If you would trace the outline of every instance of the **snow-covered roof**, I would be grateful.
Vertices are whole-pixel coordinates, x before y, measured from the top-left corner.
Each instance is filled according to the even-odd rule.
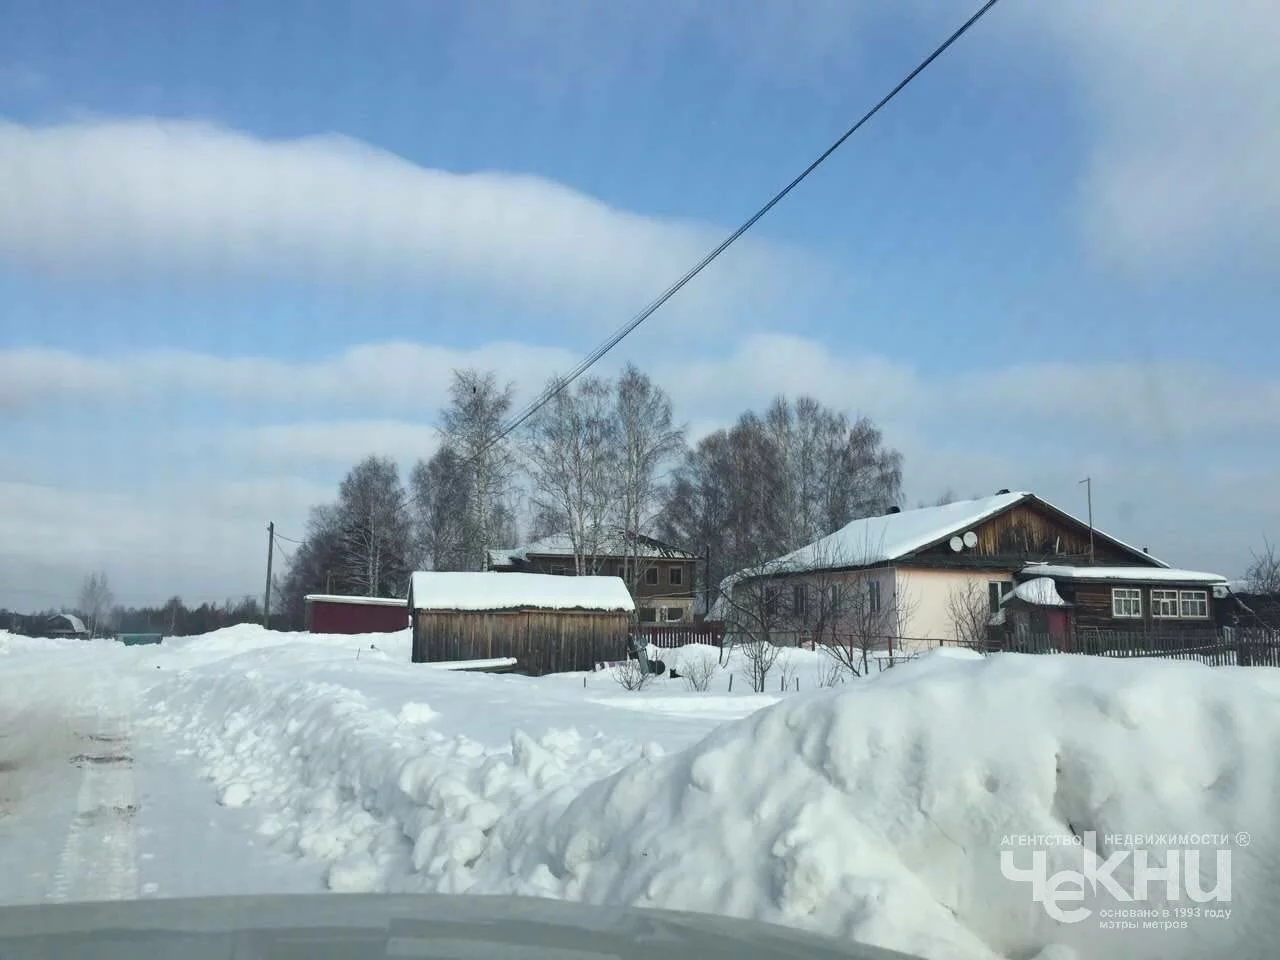
[[[304,596],[304,602],[339,603],[361,605],[392,606],[405,606],[407,600],[394,598],[359,596],[329,595],[313,594]]]
[[[1013,492],[975,500],[958,501],[941,506],[922,508],[855,520],[837,531],[768,564],[769,572],[789,572],[837,567],[856,567],[895,560],[976,525],[1032,495],[1025,492]]]
[[[1142,567],[1075,566],[1040,563],[1033,563],[1025,566],[1021,572],[1025,575],[1076,580],[1227,584],[1227,578],[1217,574],[1165,567],[1158,568]]]
[[[563,610],[619,611],[630,612],[635,610],[634,602],[623,580],[619,577],[599,576],[559,576],[542,574],[491,572],[414,572],[411,578],[411,603],[415,610],[457,610],[484,611],[532,608]]]
[[[88,633],[87,628],[83,621],[77,616],[73,614],[62,613],[55,615],[55,619],[59,618],[66,621],[70,630],[76,633]]]
[[[1067,602],[1058,594],[1055,582],[1051,577],[1043,576],[1017,584],[1012,591],[1001,598],[1002,605],[1012,597],[1034,606],[1050,606],[1063,607],[1068,606]]]
[[[594,552],[595,556],[623,558],[633,556],[646,559],[697,559],[697,555],[642,535],[632,537],[619,530],[605,534]],[[489,550],[488,555],[491,566],[504,566],[518,560],[526,560],[531,556],[559,556],[572,557],[574,553],[572,539],[568,533],[557,533],[517,548]]]

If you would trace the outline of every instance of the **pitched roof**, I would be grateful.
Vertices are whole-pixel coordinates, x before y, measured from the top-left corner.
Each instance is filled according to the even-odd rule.
[[[608,532],[601,540],[595,556],[624,558],[634,556],[646,559],[697,559],[697,555],[643,535],[629,536],[621,530]],[[520,547],[489,551],[490,566],[506,566],[518,560],[526,560],[531,556],[559,556],[572,557],[574,553],[572,539],[567,532],[550,535]]]
[[[1084,566],[1063,565],[1043,563],[1030,563],[1023,568],[1022,573],[1040,578],[1057,578],[1073,580],[1220,584],[1225,585],[1229,582],[1225,576],[1203,572],[1172,568]]]
[[[757,577],[817,570],[861,567],[894,562],[964,532],[1023,501],[1030,500],[1083,526],[1084,522],[1029,492],[1015,491],[987,497],[857,519],[831,534],[785,555],[754,568],[732,574],[721,583],[721,590],[726,591],[739,581]],[[1139,569],[1168,568],[1166,563],[1114,537],[1095,530],[1097,536],[1152,565]]]
[[[636,606],[622,578],[603,576],[560,576],[541,574],[493,572],[416,572],[411,575],[410,602],[414,610],[494,611],[518,609],[581,610],[616,612],[633,612]]]

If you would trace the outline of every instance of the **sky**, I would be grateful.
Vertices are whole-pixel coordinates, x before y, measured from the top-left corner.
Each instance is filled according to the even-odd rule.
[[[262,591],[269,524],[298,540],[310,506],[331,500],[346,469],[371,452],[410,464],[436,449],[438,416],[455,366],[491,368],[527,399],[625,322],[800,170],[978,6],[958,0],[652,0],[642,3],[398,0],[206,4],[145,0],[106,5],[0,0],[0,605],[29,610],[71,602],[87,572],[105,570],[121,603],[218,600]],[[745,237],[600,363],[602,375],[633,361],[667,391],[694,439],[783,392],[873,418],[905,459],[906,501],[1024,488],[1082,516],[1090,476],[1096,525],[1174,564],[1238,576],[1266,537],[1280,540],[1280,272],[1280,89],[1271,80],[1280,10],[1271,0],[1179,1],[1005,0]]]

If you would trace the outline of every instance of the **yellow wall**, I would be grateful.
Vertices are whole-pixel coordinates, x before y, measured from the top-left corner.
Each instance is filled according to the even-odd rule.
[[[899,598],[900,626],[905,650],[919,650],[937,646],[939,640],[956,640],[949,604],[954,591],[963,591],[971,584],[980,591],[982,599],[986,601],[988,581],[1012,582],[1012,575],[1006,570],[953,570],[899,568],[895,568],[896,590]]]

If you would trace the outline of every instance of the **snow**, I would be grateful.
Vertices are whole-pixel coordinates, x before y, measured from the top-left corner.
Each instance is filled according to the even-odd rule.
[[[406,606],[406,599],[358,596],[326,595],[306,595],[303,599],[307,602],[337,603],[363,605],[390,606]]]
[[[0,705],[46,717],[42,766],[24,749],[14,769],[31,771],[0,818],[0,898],[171,896],[268,889],[512,894],[704,911],[773,921],[943,960],[1267,956],[1280,932],[1280,913],[1271,908],[1280,884],[1280,824],[1273,811],[1280,780],[1280,671],[1160,661],[936,651],[911,663],[833,687],[819,686],[828,664],[823,653],[788,649],[759,694],[749,690],[744,652],[693,646],[658,654],[682,672],[711,669],[706,691],[690,691],[682,679],[660,679],[639,691],[623,691],[609,672],[531,677],[437,670],[409,663],[409,632],[356,636],[285,634],[244,626],[147,647],[0,637]],[[1234,893],[1230,919],[1192,919],[1186,930],[1102,929],[1100,908],[1169,906],[1161,884],[1139,905],[1086,898],[1095,915],[1080,923],[1056,923],[1031,897],[1030,885],[1001,876],[1002,849],[1025,870],[1032,854],[1018,839],[1089,832],[1102,834],[1250,833],[1250,844],[1231,846]],[[55,759],[85,747],[85,730],[111,731],[134,759],[127,773],[109,781]],[[1080,862],[1081,848],[1065,844],[1046,848],[1053,869]],[[136,811],[105,826],[89,814],[106,803]],[[0,804],[6,795],[6,754],[0,754]]]
[[[1010,596],[1036,606],[1055,606],[1064,607],[1068,605],[1057,592],[1055,581],[1051,577],[1043,576],[1017,584],[1011,592],[1002,598],[1001,603],[1007,602]]]
[[[1227,583],[1226,577],[1216,574],[1173,568],[1082,566],[1072,566],[1041,563],[1032,563],[1023,568],[1023,574],[1034,574],[1041,577],[1081,580],[1109,580],[1151,582],[1200,583],[1214,585]]]
[[[629,538],[620,530],[604,538],[598,548],[596,555],[616,558],[635,557],[647,559],[667,558],[672,559],[698,559],[697,555],[645,537]],[[517,560],[526,560],[531,556],[553,556],[574,557],[575,550],[571,535],[562,532],[539,539],[522,547],[489,551],[490,565],[507,565]]]
[[[417,610],[459,610],[484,611],[528,608],[603,611],[634,611],[635,605],[622,578],[603,576],[561,576],[538,574],[491,572],[415,572],[411,578],[410,596],[412,605]]]

